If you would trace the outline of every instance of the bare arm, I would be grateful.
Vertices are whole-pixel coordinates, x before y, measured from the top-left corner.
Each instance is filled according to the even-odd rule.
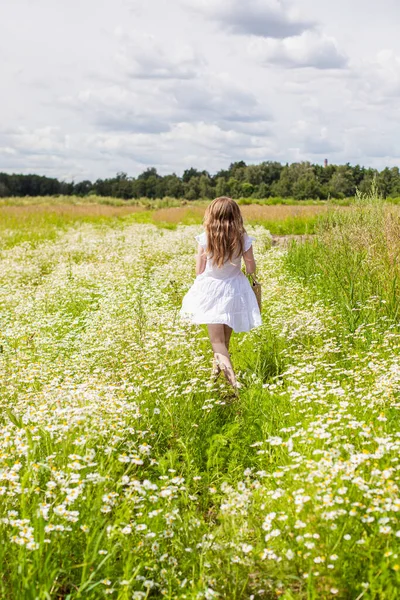
[[[246,273],[249,274],[255,274],[256,270],[256,265],[253,253],[253,248],[251,245],[250,247],[247,251],[243,253],[243,256],[246,267]]]
[[[207,261],[206,253],[200,244],[198,244],[198,249],[196,257],[196,275],[199,275],[204,272],[206,265],[206,259]]]

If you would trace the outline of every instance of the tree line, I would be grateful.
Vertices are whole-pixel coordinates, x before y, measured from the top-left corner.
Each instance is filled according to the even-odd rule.
[[[344,198],[354,196],[357,189],[363,192],[369,190],[374,179],[381,194],[385,197],[400,197],[400,172],[398,167],[386,168],[381,171],[356,165],[322,165],[303,162],[283,165],[274,161],[268,161],[255,165],[248,165],[243,161],[238,161],[212,175],[206,170],[199,171],[195,168],[186,169],[181,177],[174,173],[162,176],[152,166],[136,177],[130,177],[122,171],[112,178],[68,183],[44,176],[0,173],[0,197],[22,196],[72,195],[85,196],[89,195],[110,196],[125,199],[170,197],[191,200],[227,195],[234,198],[253,198],[257,199],[273,197],[292,198],[299,200],[312,199]]]

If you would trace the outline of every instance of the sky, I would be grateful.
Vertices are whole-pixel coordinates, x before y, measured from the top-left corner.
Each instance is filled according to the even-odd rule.
[[[0,0],[0,172],[37,173],[69,181],[110,177],[121,171],[133,177],[152,166],[161,174],[178,173],[192,166],[213,173],[240,159],[251,165],[273,159],[283,163],[301,161],[361,164],[379,169],[400,164],[400,38],[398,31],[400,4],[397,0],[296,0],[83,0]]]

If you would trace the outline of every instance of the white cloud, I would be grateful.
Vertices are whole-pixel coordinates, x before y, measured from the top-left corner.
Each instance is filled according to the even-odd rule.
[[[45,127],[32,130],[25,127],[17,127],[15,128],[7,128],[0,132],[0,144],[3,142],[8,145],[7,154],[14,154],[20,152],[24,154],[55,156],[65,153],[68,149],[69,142],[68,137],[57,127]],[[15,152],[10,152],[11,149]]]
[[[79,143],[82,151],[90,150],[99,153],[103,160],[107,159],[120,166],[114,170],[126,170],[126,165],[134,163],[143,170],[143,165],[148,164],[155,165],[160,173],[167,173],[175,170],[182,171],[189,166],[195,166],[213,171],[223,167],[229,161],[252,156],[261,156],[263,160],[270,155],[265,154],[266,148],[270,148],[272,144],[271,140],[266,141],[264,137],[240,132],[232,129],[226,130],[217,125],[200,121],[196,122],[183,122],[174,124],[170,131],[159,134],[146,134],[123,132],[97,134],[80,139]],[[214,159],[211,165],[210,156]],[[179,163],[179,169],[175,168]]]
[[[249,44],[249,50],[250,54],[263,65],[274,64],[286,67],[297,68],[312,67],[318,69],[333,69],[346,67],[347,62],[347,58],[339,49],[336,40],[332,37],[316,32],[307,31],[298,36],[288,37],[282,40],[272,39],[254,39]]]
[[[197,145],[212,149],[221,149],[227,146],[237,146],[241,147],[252,146],[257,146],[258,142],[256,137],[250,136],[231,130],[222,130],[217,124],[210,124],[203,122],[195,123],[178,123],[174,129],[164,137],[174,141],[182,140],[191,145]]]
[[[127,74],[131,77],[141,79],[191,79],[197,77],[199,71],[205,64],[204,58],[189,44],[177,44],[172,41],[167,47],[158,40],[154,35],[137,33],[128,35],[117,29],[117,34],[120,39],[121,46],[117,55],[118,60]]]
[[[321,118],[317,112],[307,120],[302,119],[293,124],[293,141],[297,142],[299,152],[306,156],[315,155],[321,157],[325,157],[340,152],[343,144],[341,132],[334,131],[325,125],[321,124]]]
[[[247,89],[241,84],[237,83],[227,76],[213,74],[209,74],[194,82],[180,82],[171,90],[184,119],[191,119],[235,123],[242,123],[263,122],[271,119],[271,115],[267,107],[263,106],[252,91]]]
[[[250,131],[252,126],[261,132],[271,118],[267,108],[261,105],[254,94],[235,83],[228,76],[217,76],[210,74],[205,74],[196,80],[189,80],[155,83],[129,81],[124,85],[101,86],[83,90],[75,96],[70,96],[62,98],[62,104],[85,116],[84,118],[104,130],[155,134],[169,131],[174,124],[179,123],[205,122],[218,125],[224,130],[236,129],[242,132]]]
[[[263,37],[280,38],[297,35],[306,30],[314,28],[315,23],[311,20],[307,20],[301,17],[296,9],[291,5],[281,0],[185,0],[186,4],[200,12],[210,19],[216,21],[222,28],[237,34],[250,34]]]
[[[400,94],[400,55],[389,49],[385,49],[378,52],[372,60],[359,62],[354,64],[352,76],[348,83],[350,88],[355,91],[356,95],[363,104],[368,103],[379,105],[394,102],[398,105],[398,101]]]
[[[396,157],[400,157],[400,146],[393,143],[389,131],[382,131],[369,126],[362,126],[358,127],[351,127],[346,130],[345,135],[345,150],[351,155],[358,157],[362,160],[365,160],[365,157],[378,159]]]
[[[348,12],[348,0],[331,2],[260,0],[181,0],[176,2],[133,0],[137,10],[131,11],[132,0],[87,0],[78,4],[64,0],[17,0],[6,4],[0,26],[2,89],[7,90],[0,98],[0,170],[86,178],[109,177],[122,170],[134,176],[149,166],[156,166],[160,173],[181,172],[190,165],[216,172],[234,160],[258,161],[267,160],[321,160],[326,155],[330,162],[355,162],[374,166],[397,163],[400,152],[400,45],[394,17],[395,0],[385,0],[379,4],[366,0],[354,0],[354,10]],[[363,15],[363,35],[357,35],[360,10]]]
[[[85,120],[102,129],[114,131],[124,131],[150,133],[159,133],[169,130],[173,119],[173,106],[165,102],[165,97],[162,91],[154,85],[150,88],[132,90],[128,82],[125,86],[117,84],[84,89],[75,96],[68,96],[61,99],[62,104],[83,115]]]

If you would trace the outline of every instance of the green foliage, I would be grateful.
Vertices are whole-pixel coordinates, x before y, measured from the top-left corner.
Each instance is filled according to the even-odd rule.
[[[109,596],[124,600],[145,598],[247,600],[253,597],[290,600],[370,598],[395,599],[400,585],[399,540],[399,369],[400,339],[397,322],[385,311],[375,317],[363,310],[356,330],[350,335],[347,311],[332,300],[332,285],[315,284],[321,267],[329,280],[340,261],[346,269],[336,284],[349,287],[351,260],[328,249],[324,260],[298,248],[266,250],[267,233],[260,226],[250,232],[256,236],[255,253],[264,296],[262,327],[232,337],[232,358],[242,386],[239,400],[233,401],[221,377],[216,383],[210,378],[211,354],[205,329],[184,324],[177,316],[181,298],[194,279],[194,236],[199,226],[180,226],[174,231],[131,221],[55,222],[41,218],[42,240],[36,244],[18,243],[1,252],[0,415],[1,528],[0,533],[0,598],[94,600]],[[360,195],[345,219],[333,213],[319,229],[320,243],[333,244],[330,234],[352,241],[357,253],[371,240],[374,250],[365,258],[382,267],[388,281],[394,278],[383,258],[383,238],[377,234],[383,218],[387,253],[395,246],[393,225],[380,211],[381,201],[376,194],[371,198]],[[0,232],[0,238],[18,237],[22,219],[16,219]]]
[[[400,172],[398,167],[386,168],[380,173],[373,169],[349,165],[330,165],[326,167],[305,162],[282,165],[275,161],[267,161],[254,165],[247,165],[243,160],[231,164],[229,168],[210,175],[206,170],[200,171],[193,167],[186,169],[181,177],[174,174],[161,176],[155,167],[148,168],[135,178],[120,171],[114,178],[100,179],[92,183],[88,180],[76,183],[59,182],[55,179],[33,175],[24,175],[0,173],[0,197],[15,196],[39,196],[59,194],[85,196],[93,193],[103,197],[113,197],[125,200],[143,198],[154,199],[168,196],[179,199],[184,198],[192,201],[202,198],[211,199],[218,196],[229,195],[234,198],[246,197],[258,199],[279,196],[303,201],[307,199],[343,199],[354,196],[357,188],[364,192],[368,190],[375,177],[378,188],[384,197],[396,197],[400,195]]]
[[[384,316],[392,320],[398,319],[400,312],[400,274],[399,269],[400,243],[400,222],[398,214],[383,202],[378,190],[377,183],[374,179],[371,190],[366,193],[358,192],[354,203],[346,212],[333,207],[326,216],[319,220],[316,238],[305,243],[293,243],[287,256],[287,265],[305,281],[318,289],[326,297],[330,298],[343,314],[350,332],[354,332],[363,323],[374,323],[380,318]]]

